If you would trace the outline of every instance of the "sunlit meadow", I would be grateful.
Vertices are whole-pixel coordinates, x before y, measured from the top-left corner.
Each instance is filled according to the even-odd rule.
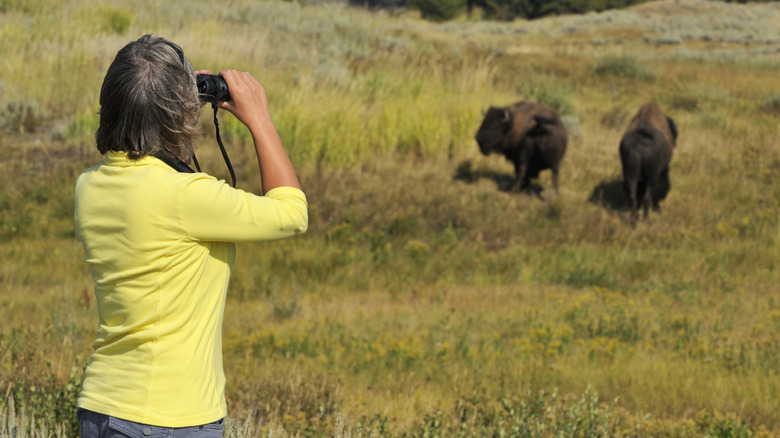
[[[780,5],[741,5],[693,0],[651,2],[625,10],[506,23],[480,21],[477,13],[443,24],[424,23],[413,12],[360,10],[335,3],[257,1],[192,1],[0,0],[0,261],[0,436],[71,436],[76,432],[74,404],[97,324],[91,278],[72,228],[72,186],[77,173],[101,159],[93,141],[100,83],[117,49],[147,32],[178,42],[197,69],[235,68],[252,72],[267,88],[272,115],[309,198],[311,224],[307,234],[294,240],[239,246],[225,315],[224,344],[229,418],[226,436],[567,436],[751,437],[780,435],[780,223],[780,76]],[[569,130],[569,148],[562,164],[560,195],[553,195],[548,171],[537,182],[547,200],[511,191],[512,167],[502,156],[481,156],[473,139],[484,109],[524,99],[540,100],[560,110]],[[681,135],[671,165],[672,188],[660,211],[634,226],[621,185],[617,144],[634,111],[652,99],[676,120]],[[219,112],[220,130],[242,189],[260,191],[260,180],[247,131],[230,116]],[[198,157],[204,170],[225,179],[228,175],[215,140],[212,108],[204,107]]]

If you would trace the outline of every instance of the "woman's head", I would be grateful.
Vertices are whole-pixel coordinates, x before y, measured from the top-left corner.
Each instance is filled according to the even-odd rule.
[[[135,159],[154,153],[162,149],[187,162],[192,155],[197,131],[198,114],[201,105],[198,96],[194,71],[178,46],[162,38],[146,35],[130,43],[118,52],[105,77],[100,94],[100,124],[95,136],[98,149],[103,155],[110,150],[127,152],[130,158]]]

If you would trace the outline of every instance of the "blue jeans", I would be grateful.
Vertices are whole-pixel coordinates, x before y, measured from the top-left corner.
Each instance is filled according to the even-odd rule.
[[[81,438],[223,438],[223,420],[203,425],[177,428],[154,426],[129,421],[83,409],[79,409],[77,414],[81,430]]]

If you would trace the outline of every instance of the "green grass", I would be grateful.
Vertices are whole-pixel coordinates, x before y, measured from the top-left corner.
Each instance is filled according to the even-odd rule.
[[[777,29],[766,22],[780,10],[773,4],[738,5],[715,2],[651,2],[627,10],[527,22],[491,23],[460,19],[444,24],[425,23],[409,12],[392,16],[333,5],[305,6],[284,2],[169,2],[159,8],[128,0],[109,7],[82,0],[41,7],[34,1],[1,2],[0,160],[0,306],[8,311],[0,325],[0,418],[18,418],[14,424],[37,423],[29,434],[73,434],[72,406],[97,325],[91,279],[72,225],[73,184],[77,173],[101,159],[93,144],[100,82],[117,49],[148,31],[177,41],[197,68],[235,67],[253,72],[267,88],[272,115],[310,201],[310,231],[295,240],[239,246],[225,317],[224,343],[230,417],[227,436],[352,435],[409,436],[773,436],[779,432],[780,283],[780,151],[777,147]],[[523,99],[541,100],[561,110],[570,129],[570,142],[561,173],[561,194],[546,201],[505,191],[512,183],[512,166],[500,156],[481,156],[472,138],[481,120],[480,109]],[[632,227],[620,182],[619,139],[633,113],[647,100],[655,100],[676,120],[681,133],[671,166],[672,189],[660,212]],[[242,189],[261,190],[249,135],[232,116],[220,112],[220,128]],[[228,178],[214,138],[211,109],[204,108],[198,158],[206,172]],[[766,29],[746,46],[748,28]],[[538,184],[551,188],[549,172],[543,172]],[[675,36],[680,44],[658,44]]]

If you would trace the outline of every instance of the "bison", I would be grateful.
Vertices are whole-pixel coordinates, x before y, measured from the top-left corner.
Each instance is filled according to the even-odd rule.
[[[659,203],[666,197],[670,188],[669,173],[669,166],[676,143],[678,133],[676,125],[673,119],[666,116],[656,103],[651,102],[643,105],[632,119],[627,130],[621,138],[619,149],[623,173],[623,183],[624,189],[631,201],[631,216],[634,221],[638,218],[640,201],[644,211],[644,219],[648,218],[648,211],[651,205],[654,211],[660,211]]]
[[[494,153],[501,153],[514,165],[516,180],[512,189],[518,191],[528,189],[531,178],[536,178],[542,170],[551,169],[553,184],[557,195],[559,189],[558,184],[559,167],[567,146],[567,133],[559,115],[555,110],[543,104],[529,101],[520,101],[506,107],[490,107],[484,114],[484,118],[475,138],[483,155]]]

